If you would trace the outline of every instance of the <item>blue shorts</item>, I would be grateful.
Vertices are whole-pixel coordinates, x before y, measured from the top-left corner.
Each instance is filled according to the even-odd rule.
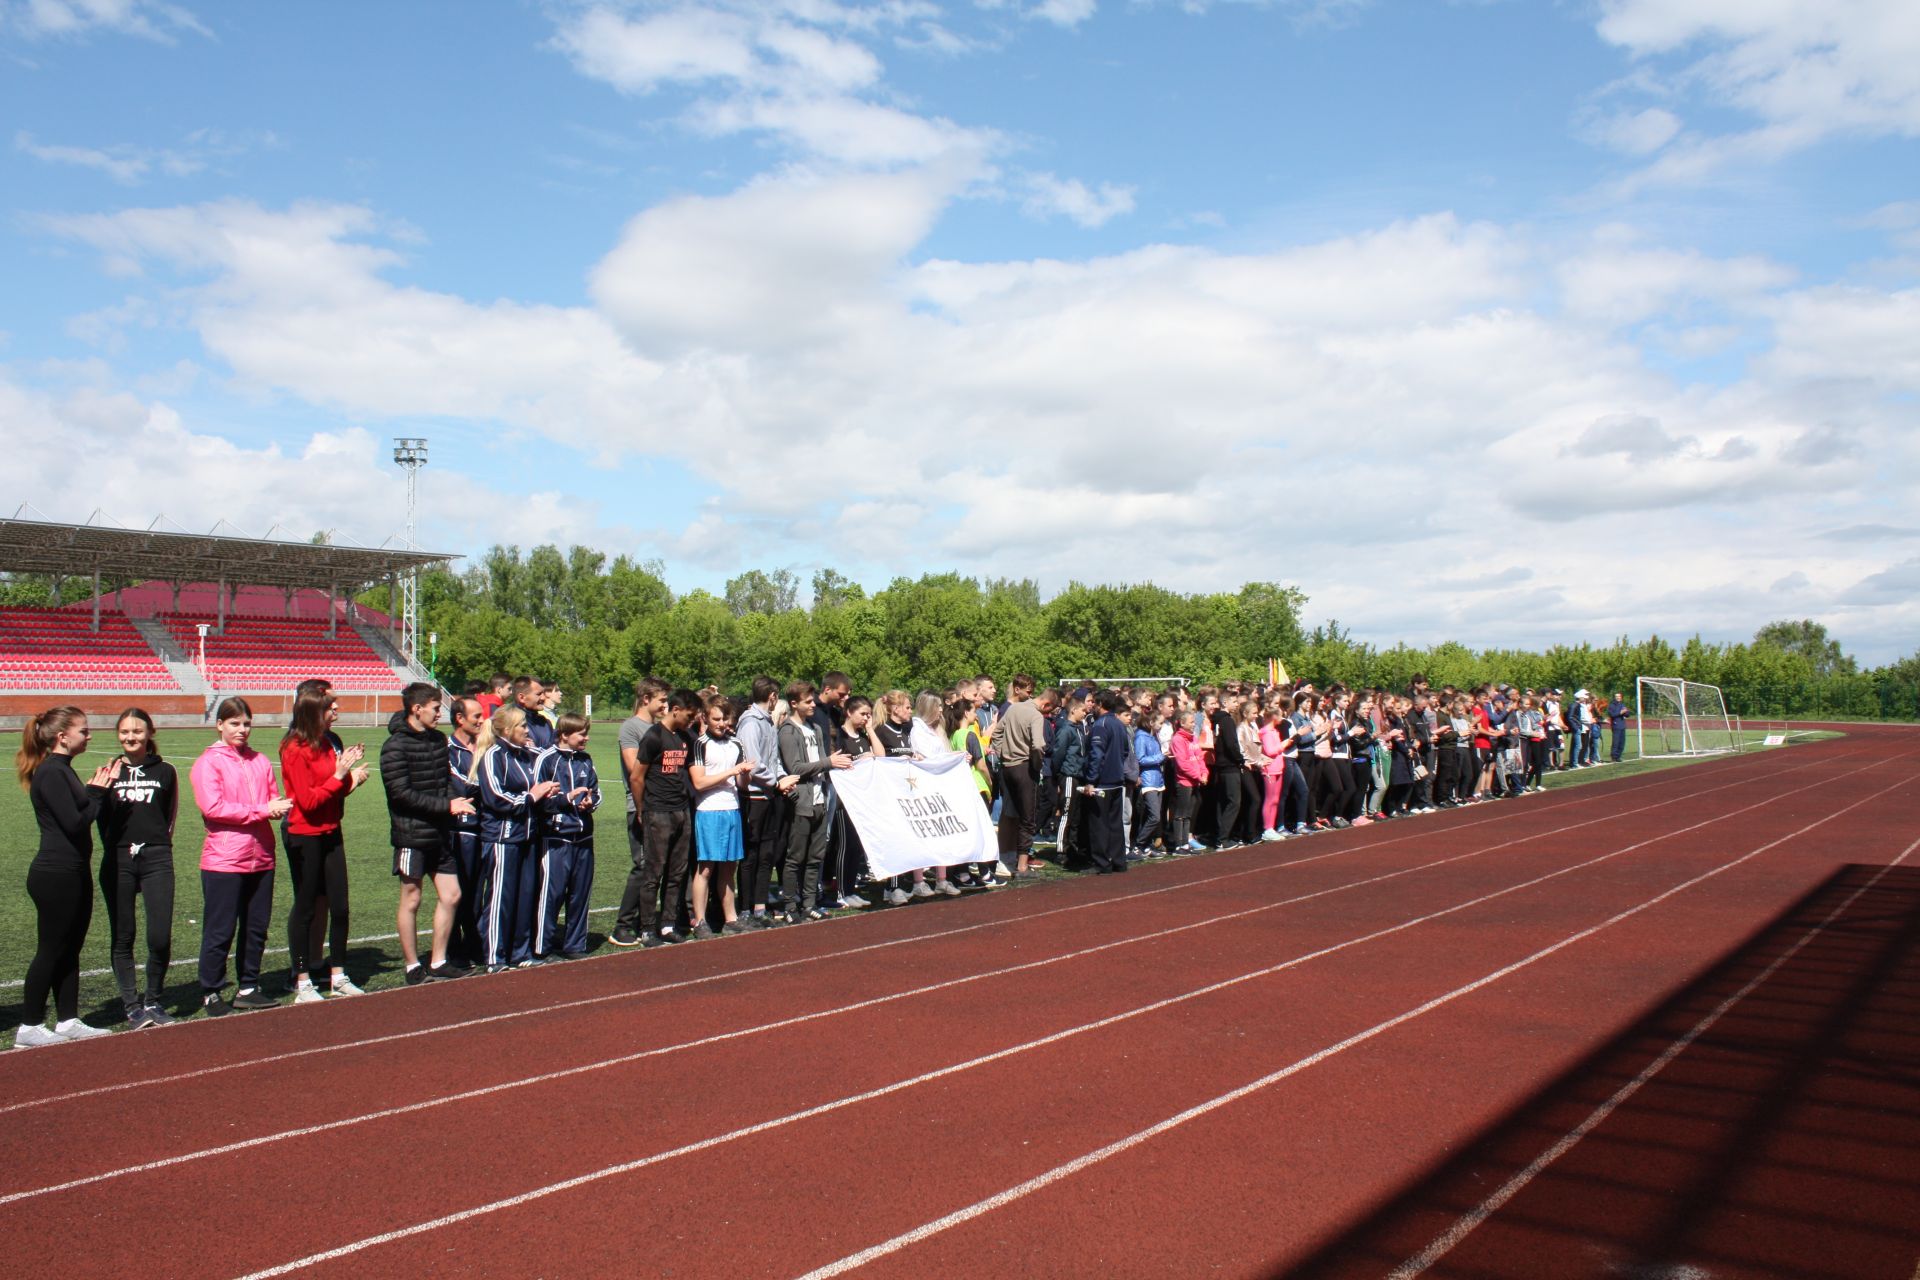
[[[743,859],[744,849],[741,817],[738,809],[725,810],[695,811],[694,818],[695,852],[699,862],[737,862]]]

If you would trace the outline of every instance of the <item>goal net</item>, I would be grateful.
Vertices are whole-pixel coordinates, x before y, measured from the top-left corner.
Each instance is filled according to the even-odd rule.
[[[1720,687],[1673,678],[1638,677],[1636,681],[1636,722],[1640,755],[1645,758],[1684,757],[1736,751],[1740,748],[1740,737],[1727,710]]]

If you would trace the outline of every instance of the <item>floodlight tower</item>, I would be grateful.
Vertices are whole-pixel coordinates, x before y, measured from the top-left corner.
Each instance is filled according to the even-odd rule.
[[[428,439],[410,438],[395,438],[394,461],[406,471],[406,541],[409,550],[417,550],[415,534],[418,471],[428,462]],[[407,661],[418,667],[418,571],[416,567],[409,569],[402,581],[401,634],[400,650]]]

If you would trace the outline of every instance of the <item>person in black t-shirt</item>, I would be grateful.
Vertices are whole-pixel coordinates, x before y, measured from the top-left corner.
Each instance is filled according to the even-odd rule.
[[[685,689],[672,692],[664,715],[642,736],[633,773],[641,788],[635,795],[635,820],[642,830],[647,864],[640,888],[639,927],[642,945],[655,946],[688,940],[675,927],[691,852],[692,806],[687,766],[698,748],[688,729],[701,709],[697,694]]]
[[[148,713],[136,706],[120,713],[115,730],[123,752],[121,772],[109,788],[98,821],[103,844],[99,880],[109,920],[112,966],[129,1027],[138,1030],[175,1021],[159,1004],[170,959],[175,879],[172,844],[179,797],[177,774],[172,765],[161,759],[154,745],[155,729]],[[133,949],[136,931],[134,897],[142,898],[146,915],[147,957],[144,994],[138,983]]]

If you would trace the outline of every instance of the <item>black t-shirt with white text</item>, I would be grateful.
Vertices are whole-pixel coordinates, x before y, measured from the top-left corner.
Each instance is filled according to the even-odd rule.
[[[643,737],[637,752],[637,760],[646,767],[643,785],[643,804],[646,811],[688,811],[691,807],[691,790],[686,769],[695,749],[695,744],[688,732],[672,730],[656,722]]]
[[[123,764],[120,775],[110,786],[99,817],[103,846],[110,849],[128,846],[169,846],[178,797],[177,774],[172,764],[150,755],[141,765]]]

